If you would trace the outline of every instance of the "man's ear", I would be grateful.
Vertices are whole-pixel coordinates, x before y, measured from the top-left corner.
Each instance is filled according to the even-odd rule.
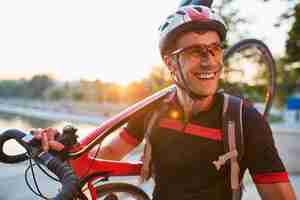
[[[177,68],[177,62],[175,58],[172,56],[167,55],[163,56],[163,59],[168,68],[170,72],[175,72]]]

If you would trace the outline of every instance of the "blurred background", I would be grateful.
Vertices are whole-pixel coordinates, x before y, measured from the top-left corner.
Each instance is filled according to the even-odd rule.
[[[55,127],[61,129],[66,123],[71,122],[79,128],[81,136],[94,128],[106,119],[134,103],[171,84],[169,75],[160,58],[158,47],[158,26],[179,4],[179,0],[125,1],[105,1],[55,0],[49,1],[27,0],[11,0],[9,1],[0,1],[0,68],[0,129],[13,128],[28,130],[35,128]],[[300,196],[300,163],[297,157],[300,151],[297,141],[300,137],[300,0],[254,0],[250,1],[234,0],[214,0],[214,6],[227,22],[229,29],[227,47],[245,38],[256,38],[264,41],[272,51],[277,65],[277,90],[269,120],[279,152],[289,171],[292,182]],[[258,109],[262,110],[268,76],[264,68],[251,62],[234,59],[235,65],[239,66],[239,74],[234,73],[226,75],[231,85],[243,83],[239,89],[242,94],[253,102]],[[23,179],[24,165],[5,165],[0,163],[0,170],[8,172],[0,175],[0,199],[35,199],[26,187]],[[250,179],[246,183],[246,198],[251,199],[259,198]],[[13,153],[21,150],[13,143],[6,146],[7,150]],[[9,187],[17,185],[21,192],[10,194]],[[220,87],[227,85],[224,76]],[[47,184],[47,180],[42,179],[43,184]],[[146,191],[150,190],[151,186],[147,186]]]

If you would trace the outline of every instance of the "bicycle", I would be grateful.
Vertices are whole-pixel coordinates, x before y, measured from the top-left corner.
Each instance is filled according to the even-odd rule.
[[[106,121],[79,141],[77,141],[76,128],[69,126],[64,127],[62,134],[56,139],[65,145],[65,150],[61,152],[57,152],[49,151],[48,153],[42,152],[39,141],[35,140],[33,136],[16,129],[11,129],[7,130],[0,135],[0,161],[6,163],[16,163],[28,160],[30,161],[30,165],[26,172],[30,169],[32,172],[37,191],[34,191],[32,187],[27,183],[30,189],[37,195],[44,199],[60,200],[71,199],[81,199],[85,200],[90,199],[95,200],[103,197],[106,200],[116,200],[120,198],[115,194],[119,192],[129,194],[132,198],[140,200],[150,200],[150,197],[139,187],[131,184],[118,182],[114,183],[106,183],[98,185],[99,181],[103,182],[107,181],[110,177],[121,176],[138,176],[143,162],[139,161],[134,162],[101,160],[90,156],[89,152],[95,145],[99,144],[98,151],[101,147],[102,141],[119,127],[126,123],[129,118],[134,114],[141,111],[147,107],[153,105],[171,92],[175,91],[175,84],[169,87],[164,89],[141,101],[131,106],[122,112]],[[251,55],[251,49],[256,49],[259,51],[254,54],[256,59],[259,53],[259,62],[265,64],[269,73],[267,84],[267,89],[265,95],[263,116],[267,117],[270,110],[275,92],[276,86],[275,78],[276,72],[275,63],[271,53],[267,46],[261,41],[254,39],[247,39],[239,42],[226,50],[224,56],[225,70],[225,74],[236,71],[236,69],[231,69],[227,61],[237,53],[243,55],[248,59]],[[55,180],[60,182],[62,186],[61,191],[54,198],[47,198],[39,191],[36,181],[34,177],[32,159],[36,160],[36,165],[43,171]],[[14,139],[26,149],[26,153],[18,155],[7,155],[3,150],[4,143],[10,139]],[[48,174],[39,164],[44,165],[59,178],[57,179]]]

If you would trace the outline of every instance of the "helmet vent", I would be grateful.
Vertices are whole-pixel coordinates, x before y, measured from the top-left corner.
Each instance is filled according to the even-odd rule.
[[[194,7],[194,9],[201,13],[203,11],[201,7]]]
[[[183,15],[185,15],[185,12],[181,10],[180,10],[176,12],[176,14]]]
[[[168,20],[174,17],[173,13],[171,16],[170,14],[167,18],[167,20]]]
[[[163,31],[169,24],[167,21],[164,25],[163,23],[163,26],[160,27],[160,30]]]

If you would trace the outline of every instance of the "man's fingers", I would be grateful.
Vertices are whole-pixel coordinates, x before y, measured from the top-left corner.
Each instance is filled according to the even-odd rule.
[[[33,136],[35,139],[40,140],[42,139],[42,135],[39,131],[39,133],[34,133]]]
[[[58,151],[61,151],[64,147],[64,145],[56,141],[55,142],[55,137],[58,133],[59,134],[58,130],[54,128],[47,128],[45,129],[38,129],[34,131],[32,133],[34,137],[35,138],[41,141],[41,143],[43,151],[47,152],[50,148],[51,149]]]
[[[48,133],[48,137],[49,141],[51,141],[55,140],[55,136],[59,133],[57,129],[51,128],[47,128],[49,129],[46,129]]]
[[[35,139],[41,140],[42,138],[41,132],[44,131],[40,128],[32,130],[31,129],[31,133]]]
[[[49,142],[49,147],[53,150],[60,151],[64,149],[64,145],[54,140],[50,141]]]
[[[42,147],[45,152],[47,152],[49,150],[49,146],[47,133],[48,132],[44,131],[41,133],[42,137],[41,141],[42,143]]]

